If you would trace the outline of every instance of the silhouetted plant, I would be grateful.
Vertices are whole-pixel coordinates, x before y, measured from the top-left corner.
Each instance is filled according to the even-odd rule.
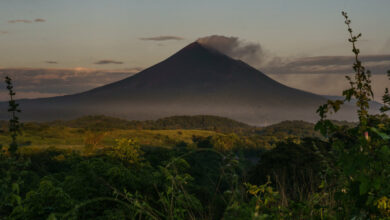
[[[19,106],[13,98],[15,95],[15,91],[14,93],[13,88],[12,79],[6,75],[5,80],[5,81],[7,85],[7,89],[9,92],[9,96],[10,96],[8,112],[12,112],[12,116],[9,122],[9,132],[10,130],[12,140],[9,148],[9,152],[13,155],[17,152],[18,147],[17,140],[17,136],[19,132],[20,134],[20,126],[19,119],[16,114],[22,112],[19,108]]]
[[[383,96],[382,95],[382,100],[384,104],[381,108],[380,111],[383,113],[390,110],[390,96],[389,89],[387,88],[385,88],[385,92]],[[389,78],[390,81],[390,70],[389,72],[388,70],[387,75]]]
[[[360,50],[357,48],[356,43],[362,34],[354,35],[350,25],[351,21],[346,12],[342,12],[349,35],[349,41],[352,45],[352,49],[355,59],[353,65],[353,69],[355,73],[353,78],[346,76],[350,85],[349,89],[343,91],[344,100],[330,101],[324,105],[320,106],[317,111],[321,118],[316,127],[321,133],[327,137],[334,150],[337,165],[334,171],[338,176],[339,182],[335,200],[340,203],[338,206],[339,218],[367,219],[380,218],[386,218],[390,217],[390,207],[385,206],[389,200],[390,190],[390,150],[389,145],[390,121],[386,115],[370,115],[368,112],[369,106],[369,102],[374,97],[371,86],[370,71],[365,68],[359,58]],[[351,101],[352,97],[356,99],[356,103],[359,123],[356,128],[347,129],[338,126],[326,119],[328,113],[337,112],[345,101]],[[384,105],[381,109],[381,112],[389,111],[390,97],[388,89],[386,89],[383,99]]]

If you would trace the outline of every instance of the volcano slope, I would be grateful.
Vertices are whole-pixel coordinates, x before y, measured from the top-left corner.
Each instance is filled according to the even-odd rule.
[[[119,117],[131,120],[147,120],[176,115],[214,115],[226,117],[244,122],[253,125],[264,125],[279,122],[285,120],[297,120],[314,121],[319,118],[315,112],[319,105],[325,103],[326,99],[322,96],[288,87],[273,80],[258,70],[239,60],[233,59],[213,49],[196,42],[195,41],[165,60],[132,76],[116,82],[81,93],[57,97],[25,100],[19,100],[22,110],[21,119],[25,121],[44,121],[60,119],[66,120],[86,115],[105,115]],[[348,107],[334,119],[353,120],[350,107]],[[0,118],[4,119],[8,117],[6,103],[1,103]]]

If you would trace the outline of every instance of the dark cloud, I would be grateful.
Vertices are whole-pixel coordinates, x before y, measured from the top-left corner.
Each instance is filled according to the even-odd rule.
[[[58,64],[58,62],[56,61],[45,61],[45,63],[50,64]]]
[[[312,74],[317,74],[321,73],[330,74],[345,74],[353,72],[352,66],[354,61],[354,57],[350,56],[322,56],[320,57],[308,57],[293,59],[280,58],[276,57],[262,67],[261,70],[266,73],[279,74],[293,74],[297,73]],[[367,56],[360,56],[364,66],[372,72],[372,74],[385,74],[388,69],[390,69],[390,55],[371,55]]]
[[[35,22],[46,22],[46,20],[41,18],[38,18],[33,21]]]
[[[17,98],[30,98],[45,97],[69,94],[81,92],[91,89],[113,82],[120,80],[138,73],[142,68],[138,67],[116,70],[101,70],[78,67],[78,68],[69,69],[51,68],[0,68],[0,78],[4,78],[7,74],[12,77],[17,94]],[[0,100],[7,100],[6,93],[5,84],[0,84]]]
[[[140,40],[151,41],[160,41],[175,40],[184,40],[184,38],[183,37],[175,36],[157,36],[155,37],[145,37],[139,38]]]
[[[0,34],[8,34],[8,31],[0,31]]]
[[[235,59],[239,59],[247,63],[256,67],[260,66],[265,60],[266,55],[260,44],[256,43],[252,43],[241,40],[237,37],[229,37],[218,35],[211,35],[213,36],[202,37],[196,41],[203,45],[214,49]]]
[[[32,23],[32,21],[30,20],[22,19],[18,19],[16,20],[9,20],[8,23]]]
[[[354,57],[350,56],[332,56],[310,57],[295,58],[275,57],[264,51],[260,44],[244,41],[236,37],[229,37],[218,35],[214,35],[206,37],[200,38],[196,41],[207,47],[212,48],[233,58],[239,59],[268,74],[345,74],[353,72],[352,65],[354,61]],[[388,53],[384,55],[377,55],[361,56],[364,65],[374,74],[385,74],[390,67],[390,56]],[[390,44],[390,39],[388,43]]]
[[[95,64],[101,65],[108,64],[122,64],[124,63],[120,61],[110,60],[101,60],[94,63]]]
[[[26,23],[41,22],[46,22],[46,20],[41,18],[37,18],[32,21],[32,20],[23,19],[9,20],[8,23]]]

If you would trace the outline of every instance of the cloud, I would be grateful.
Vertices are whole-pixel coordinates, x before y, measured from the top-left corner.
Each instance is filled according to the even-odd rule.
[[[46,20],[41,18],[38,18],[33,21],[35,22],[46,22]]]
[[[388,39],[387,40],[384,45],[379,52],[380,53],[389,54],[390,52],[390,38]]]
[[[139,38],[140,40],[149,41],[159,41],[176,40],[184,40],[184,38],[183,37],[175,36],[157,36],[155,37],[145,37]]]
[[[352,65],[354,61],[354,56],[324,56],[312,57],[290,58],[273,56],[262,48],[260,44],[242,40],[237,37],[230,37],[219,35],[213,35],[200,38],[196,41],[207,47],[212,48],[235,59],[239,59],[260,70],[267,74],[345,74],[353,72]],[[382,55],[371,55],[361,56],[364,65],[374,74],[385,74],[390,68],[390,55],[389,53]],[[385,46],[385,48],[390,47],[390,40]]]
[[[33,92],[17,92],[15,96],[17,100],[18,99],[26,99],[39,98],[43,98],[57,96],[62,96],[67,94],[61,93],[45,93],[37,92],[31,91]],[[0,100],[8,100],[9,98],[9,94],[5,93],[0,93]]]
[[[103,70],[80,67],[65,69],[67,68],[0,68],[0,77],[1,79],[8,75],[12,77],[15,88],[17,92],[17,98],[30,98],[47,97],[61,95],[78,93],[120,80],[138,73],[143,68],[137,67],[124,69],[108,70]],[[0,84],[0,100],[7,100],[5,84]]]
[[[122,64],[124,63],[120,61],[108,60],[101,60],[94,63],[95,64],[101,65],[108,64]]]
[[[351,75],[353,71],[352,66],[355,58],[351,56],[330,56],[304,57],[298,58],[273,56],[269,53],[264,51],[260,44],[253,43],[244,41],[236,37],[229,37],[217,35],[210,36],[196,40],[203,45],[212,48],[233,58],[242,60],[265,73],[272,78],[279,82],[288,86],[319,94],[328,95],[340,95],[344,89],[349,88],[348,81],[344,78],[347,74]],[[385,73],[390,67],[390,56],[388,53],[383,55],[372,55],[360,56],[363,63],[372,73],[372,84],[374,93],[378,94],[377,99],[380,99],[385,87],[390,84]]]
[[[325,95],[329,95],[340,96],[342,93],[342,91],[350,87],[349,83],[345,78],[345,74],[330,74],[321,73],[317,74],[266,74],[273,79],[285,85],[307,91],[318,94]],[[372,88],[375,95],[374,97],[376,101],[381,101],[381,96],[384,92],[385,88],[389,86],[389,82],[386,75],[381,75],[372,75]]]
[[[45,61],[45,63],[50,64],[58,64],[58,62],[56,61]]]
[[[139,67],[132,67],[134,68],[128,68],[122,70],[125,72],[127,72],[136,73],[141,71],[145,68]]]
[[[41,22],[46,22],[46,20],[41,18],[37,18],[33,20],[22,19],[10,20],[9,19],[8,23],[13,23],[11,24],[18,23],[26,23]]]
[[[253,66],[258,67],[264,62],[266,58],[266,54],[262,48],[260,44],[256,43],[247,42],[236,37],[228,37],[220,35],[213,35],[205,37],[200,38],[196,41],[205,46],[212,48],[222,53],[235,59],[239,59]]]
[[[16,20],[9,20],[8,23],[32,23],[32,21],[30,20],[22,19],[18,19]]]
[[[277,74],[323,74],[321,73],[330,74],[345,74],[353,72],[352,66],[354,61],[354,57],[350,56],[321,56],[319,57],[307,57],[292,59],[285,58],[275,57],[269,62],[264,65],[261,70],[266,73]],[[364,66],[374,74],[385,74],[388,69],[390,69],[390,55],[370,55],[366,56],[360,56]]]
[[[6,31],[0,31],[0,34],[8,34],[10,32]]]

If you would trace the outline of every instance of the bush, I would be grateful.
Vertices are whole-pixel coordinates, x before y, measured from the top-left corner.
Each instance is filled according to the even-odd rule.
[[[129,164],[138,164],[142,159],[142,155],[143,153],[140,146],[135,140],[131,139],[118,139],[116,140],[116,144],[112,149],[110,155],[123,161]]]

